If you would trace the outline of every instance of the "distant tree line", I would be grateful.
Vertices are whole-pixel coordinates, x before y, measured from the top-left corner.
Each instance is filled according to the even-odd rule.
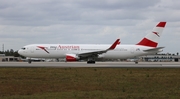
[[[0,51],[0,54],[5,54],[5,56],[10,56],[19,57],[23,57],[17,53],[19,52],[17,51],[15,51],[12,49],[8,50],[7,50],[3,52],[4,51]]]

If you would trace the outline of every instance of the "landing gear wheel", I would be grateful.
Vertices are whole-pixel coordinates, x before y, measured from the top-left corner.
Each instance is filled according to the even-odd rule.
[[[135,64],[138,64],[138,61],[135,61]]]
[[[95,64],[95,61],[94,61],[90,60],[92,61],[87,61],[87,64]]]
[[[59,59],[57,57],[56,61],[59,62]]]
[[[31,64],[32,60],[30,59],[28,59],[28,63]]]

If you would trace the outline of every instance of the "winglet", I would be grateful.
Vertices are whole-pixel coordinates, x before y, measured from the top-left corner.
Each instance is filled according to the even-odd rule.
[[[115,47],[119,44],[120,44],[120,41],[119,40],[121,39],[117,39],[111,46],[111,47],[108,48],[108,50],[112,50],[116,48]]]

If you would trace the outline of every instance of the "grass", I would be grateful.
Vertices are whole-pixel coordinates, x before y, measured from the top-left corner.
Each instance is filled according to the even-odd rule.
[[[3,99],[25,99],[23,98],[30,99],[45,99],[43,98],[50,99],[135,99],[133,98],[142,99],[171,99],[175,99],[180,97],[180,69],[176,68],[0,68],[0,98]]]

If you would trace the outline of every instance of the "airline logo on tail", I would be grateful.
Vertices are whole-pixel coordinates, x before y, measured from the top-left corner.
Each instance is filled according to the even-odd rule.
[[[159,37],[160,37],[159,33],[157,32],[152,32],[155,34]]]
[[[159,39],[160,39],[161,33],[162,33],[164,28],[166,24],[166,22],[160,22],[155,26],[157,27],[153,28],[152,32],[147,34],[138,44],[135,45],[139,45],[151,47],[157,47]]]

